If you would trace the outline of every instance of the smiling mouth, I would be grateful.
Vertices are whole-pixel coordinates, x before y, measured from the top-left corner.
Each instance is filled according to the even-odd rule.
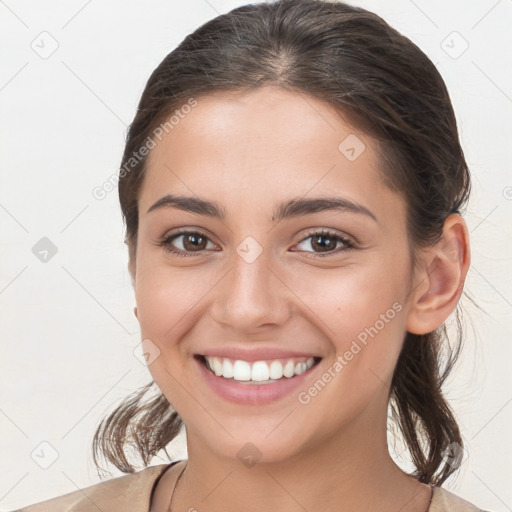
[[[265,360],[249,362],[242,360],[236,360],[225,357],[215,357],[196,354],[194,357],[200,361],[207,369],[218,377],[232,381],[237,381],[243,384],[269,384],[292,378],[305,373],[318,364],[322,358],[320,357],[294,357],[270,360]]]

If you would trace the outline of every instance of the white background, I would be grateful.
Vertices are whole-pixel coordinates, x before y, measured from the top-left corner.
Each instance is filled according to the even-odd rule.
[[[0,427],[0,510],[8,510],[73,491],[100,481],[91,459],[91,438],[100,419],[125,396],[151,380],[149,372],[132,353],[139,342],[138,324],[133,314],[134,296],[126,266],[127,255],[116,189],[101,201],[92,197],[92,190],[117,172],[123,149],[124,137],[149,74],[182,39],[202,23],[245,2],[214,0],[123,2],[119,0],[47,2],[7,0],[0,2],[0,100],[1,104],[0,273],[1,378]],[[445,487],[483,508],[494,512],[512,510],[511,464],[512,460],[511,284],[511,209],[512,15],[512,0],[451,1],[441,0],[354,1],[350,3],[373,10],[414,41],[437,64],[451,94],[459,123],[462,142],[473,177],[473,196],[466,217],[471,232],[473,260],[466,287],[484,311],[480,312],[465,301],[474,330],[469,329],[464,355],[446,390],[459,420],[467,446],[460,474],[445,483]],[[50,238],[58,252],[45,264],[32,253],[32,248],[42,237]],[[187,457],[182,436],[168,448],[174,460]],[[53,55],[43,58],[30,46],[47,48],[59,44]],[[35,462],[49,464],[54,449],[58,457],[46,470]],[[168,462],[164,456],[153,460],[154,465]]]

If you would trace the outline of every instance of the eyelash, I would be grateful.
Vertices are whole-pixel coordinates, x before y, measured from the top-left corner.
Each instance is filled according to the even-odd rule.
[[[346,246],[343,248],[339,248],[333,251],[323,253],[312,253],[314,257],[324,258],[341,252],[342,251],[348,251],[356,249],[355,245],[351,240],[331,231],[325,229],[318,231],[312,231],[299,241],[300,244],[310,238],[325,236],[333,239],[337,242],[341,242]],[[180,236],[192,234],[201,236],[209,240],[208,236],[200,231],[196,231],[183,229],[176,232],[162,240],[157,242],[157,245],[163,247],[165,251],[170,253],[179,257],[192,257],[200,254],[203,250],[197,252],[196,254],[175,249],[171,244],[172,241]]]

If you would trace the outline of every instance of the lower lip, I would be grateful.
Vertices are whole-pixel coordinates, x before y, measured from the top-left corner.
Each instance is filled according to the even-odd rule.
[[[207,368],[199,358],[193,357],[203,377],[212,390],[225,399],[240,404],[261,404],[276,401],[290,394],[305,382],[319,363],[314,365],[301,375],[297,375],[291,378],[285,378],[274,383],[262,384],[248,384],[238,381],[217,376]]]

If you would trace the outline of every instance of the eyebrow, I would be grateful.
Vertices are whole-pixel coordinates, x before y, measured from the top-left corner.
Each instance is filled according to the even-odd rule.
[[[273,222],[278,222],[282,220],[325,211],[337,210],[360,214],[370,217],[377,222],[377,218],[369,209],[362,205],[341,197],[318,197],[320,198],[300,199],[292,199],[286,202],[279,204],[272,217]],[[188,212],[220,219],[222,220],[226,218],[226,210],[221,206],[215,202],[194,197],[184,196],[180,196],[169,194],[163,197],[156,202],[148,209],[147,213],[162,208],[173,207]]]

